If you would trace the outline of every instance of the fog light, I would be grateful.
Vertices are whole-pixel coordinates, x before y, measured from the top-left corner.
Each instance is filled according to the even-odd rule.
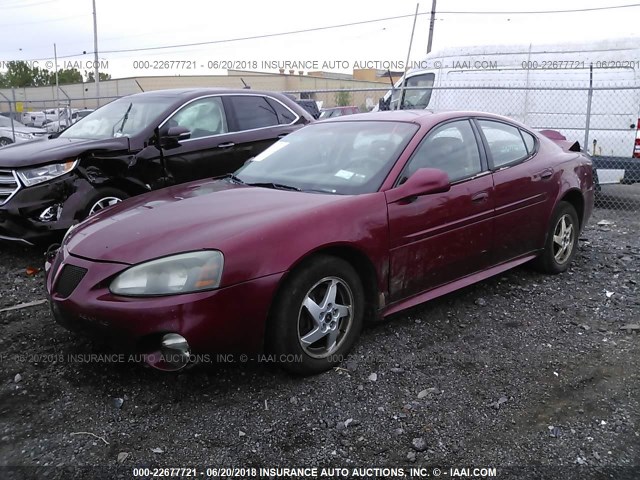
[[[159,350],[145,354],[145,362],[152,367],[164,371],[177,371],[182,369],[189,363],[190,355],[189,345],[185,338],[178,334],[174,333],[168,333],[163,336],[160,342],[160,346]]]
[[[39,216],[39,220],[43,222],[50,222],[55,220],[59,220],[62,212],[62,207],[60,204],[56,204],[45,209]]]

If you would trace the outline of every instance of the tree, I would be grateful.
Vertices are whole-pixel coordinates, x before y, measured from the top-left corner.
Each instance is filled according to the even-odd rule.
[[[83,83],[83,77],[80,71],[75,68],[70,69],[62,69],[58,71],[58,83],[61,85],[77,83]],[[55,73],[51,73],[51,84],[55,84]]]
[[[89,72],[85,71],[86,82],[89,83],[93,83],[95,80],[95,73],[92,71]],[[111,79],[111,75],[103,72],[99,72],[99,80],[102,81],[110,80]]]
[[[18,88],[22,87],[55,85],[56,79],[55,71],[51,71],[35,67],[31,67],[27,62],[21,61],[12,61],[7,63],[7,69],[5,73],[0,73],[0,87],[14,87]],[[83,74],[76,68],[58,70],[58,81],[59,85],[64,85],[83,82]],[[108,74],[100,72],[100,80],[107,80],[112,77]],[[90,71],[87,75],[89,82],[93,82],[94,73]]]
[[[335,93],[335,100],[336,106],[349,106],[351,103],[351,93],[347,91],[340,91]]]
[[[48,85],[49,81],[48,77],[50,72],[45,69],[41,69],[37,67],[31,67],[27,62],[21,61],[10,61],[7,65],[7,70],[4,75],[5,83],[9,86],[15,87],[38,86]]]
[[[50,79],[51,73],[46,69],[41,69],[37,67],[31,67],[27,62],[21,61],[11,61],[7,63],[7,69],[5,73],[0,75],[0,86],[9,87],[45,86],[51,83]]]

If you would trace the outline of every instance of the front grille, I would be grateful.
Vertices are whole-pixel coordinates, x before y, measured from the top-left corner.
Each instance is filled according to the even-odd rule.
[[[0,169],[0,205],[2,205],[8,201],[19,189],[20,185],[13,171],[6,169]]]
[[[54,291],[61,297],[68,297],[76,288],[86,273],[88,269],[69,264],[65,264],[57,281]]]

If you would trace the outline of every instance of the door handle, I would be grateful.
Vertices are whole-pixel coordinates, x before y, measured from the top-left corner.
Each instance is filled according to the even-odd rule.
[[[232,142],[229,142],[227,143],[220,144],[216,147],[221,148],[229,148],[234,146],[236,144]]]
[[[475,194],[471,197],[471,201],[475,203],[479,203],[487,200],[489,196],[490,195],[486,192],[480,192]]]
[[[288,133],[283,133],[277,136],[278,139],[281,139],[288,135],[290,133],[286,132]]]

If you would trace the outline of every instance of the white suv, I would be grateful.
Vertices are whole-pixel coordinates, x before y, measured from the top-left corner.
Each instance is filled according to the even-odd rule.
[[[46,136],[48,132],[42,129],[30,127],[28,127],[17,121],[13,120],[13,128],[12,130],[11,120],[4,116],[0,116],[0,148],[10,144],[14,143],[14,132],[15,134],[15,143],[20,143],[32,140]]]

